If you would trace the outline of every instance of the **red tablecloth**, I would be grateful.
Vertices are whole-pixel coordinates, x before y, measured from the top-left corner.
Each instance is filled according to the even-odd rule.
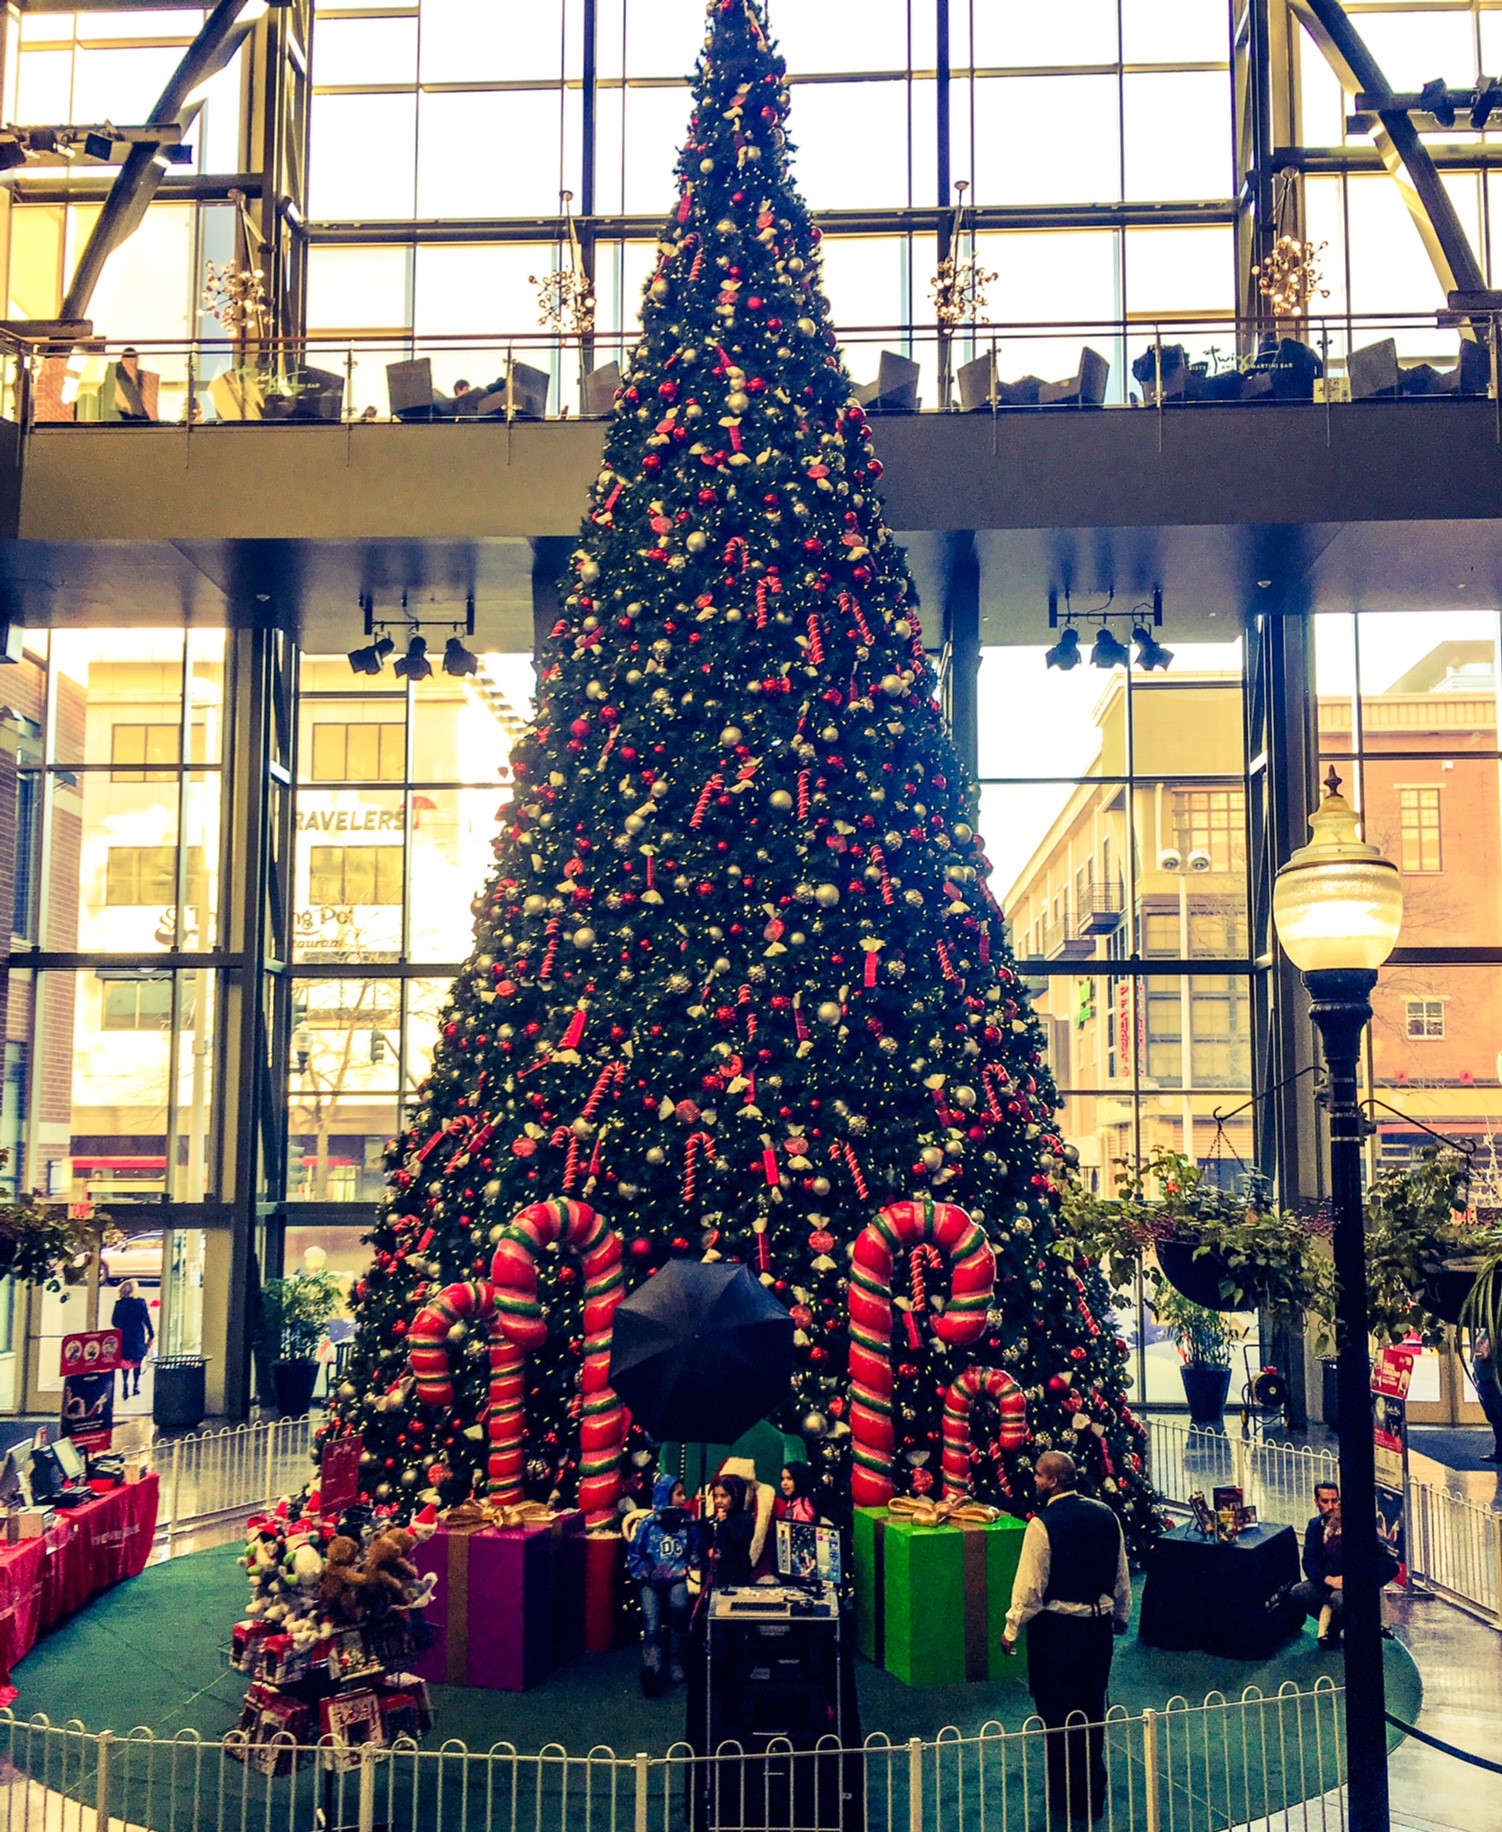
[[[0,1546],[0,1705],[9,1704],[16,1695],[10,1672],[44,1632],[85,1604],[94,1595],[138,1574],[146,1566],[153,1540],[159,1500],[159,1480],[154,1473],[138,1483],[124,1485],[80,1507],[58,1513],[54,1526],[41,1538]]]

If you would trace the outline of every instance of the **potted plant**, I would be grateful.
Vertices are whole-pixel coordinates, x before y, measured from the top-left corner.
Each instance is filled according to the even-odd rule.
[[[1220,1311],[1198,1304],[1164,1281],[1149,1302],[1156,1320],[1171,1331],[1181,1359],[1180,1373],[1192,1422],[1206,1426],[1220,1422],[1230,1386],[1232,1349],[1241,1334]]]
[[[1304,1222],[1271,1201],[1265,1180],[1246,1174],[1235,1190],[1223,1189],[1197,1163],[1178,1153],[1158,1150],[1145,1159],[1120,1159],[1117,1195],[1108,1199],[1074,1186],[1065,1193],[1064,1215],[1071,1234],[1082,1251],[1100,1261],[1114,1289],[1126,1289],[1138,1273],[1154,1288],[1164,1280],[1201,1308],[1217,1310],[1263,1309],[1282,1322],[1297,1323],[1321,1291],[1320,1260]]]
[[[11,1278],[18,1284],[33,1284],[54,1292],[86,1282],[92,1257],[100,1245],[118,1239],[99,1214],[87,1219],[71,1214],[66,1204],[42,1205],[26,1192],[0,1196],[0,1278]],[[9,1150],[0,1147],[0,1172],[9,1160]]]
[[[318,1370],[316,1355],[326,1326],[342,1304],[342,1288],[334,1273],[323,1271],[266,1281],[262,1289],[262,1311],[266,1340],[274,1352],[273,1377],[277,1406],[283,1416],[299,1416],[309,1411]]]
[[[1502,1229],[1468,1220],[1468,1168],[1465,1158],[1451,1147],[1428,1146],[1411,1162],[1385,1167],[1373,1178],[1367,1194],[1367,1263],[1372,1331],[1395,1342],[1415,1333],[1428,1344],[1442,1341],[1446,1327],[1460,1322],[1468,1299],[1487,1269],[1502,1253]]]

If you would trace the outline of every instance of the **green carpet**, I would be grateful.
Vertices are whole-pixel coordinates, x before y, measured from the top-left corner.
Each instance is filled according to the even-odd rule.
[[[147,1728],[163,1738],[187,1733],[217,1739],[235,1724],[247,1681],[225,1658],[230,1628],[242,1607],[246,1589],[231,1546],[152,1566],[139,1578],[101,1598],[39,1645],[16,1672],[18,1718],[42,1712],[54,1722],[79,1721],[91,1730]],[[477,1752],[505,1742],[524,1754],[556,1744],[576,1756],[605,1744],[624,1756],[664,1753],[682,1734],[682,1694],[650,1702],[641,1693],[634,1649],[608,1656],[584,1657],[524,1695],[433,1687],[437,1727],[429,1745],[458,1740]],[[1233,1662],[1143,1647],[1132,1634],[1117,1645],[1111,1703],[1133,1714],[1180,1696],[1195,1705],[1215,1690],[1234,1701],[1249,1686],[1271,1695],[1288,1682],[1308,1690],[1322,1674],[1340,1680],[1341,1660],[1320,1650],[1308,1631],[1271,1662]],[[986,1723],[1018,1729],[1031,1712],[1022,1660],[1015,1675],[1000,1683],[913,1690],[865,1662],[857,1662],[862,1729],[904,1744],[911,1735],[930,1740],[946,1726],[972,1736]],[[1226,1751],[1190,1750],[1183,1733],[1217,1736],[1214,1718],[1180,1722],[1179,1743],[1164,1750],[1170,1789],[1200,1793],[1200,1777],[1226,1768]],[[1331,1784],[1326,1762],[1318,1760],[1293,1783],[1263,1786],[1246,1775],[1226,1782],[1228,1810],[1240,1802],[1267,1812]],[[1389,1708],[1411,1722],[1420,1705],[1421,1682],[1406,1649],[1393,1642],[1386,1647]],[[202,1809],[176,1821],[208,1827],[219,1822]],[[288,1785],[250,1778],[255,1796]],[[453,1826],[488,1824],[465,1809]],[[1140,1737],[1121,1753],[1127,1765],[1136,1763]],[[444,1777],[433,1774],[428,1783],[449,1793]],[[408,1824],[406,1810],[390,1814],[394,1825]],[[307,1775],[299,1778],[299,1797],[309,1795]],[[869,1822],[887,1818],[871,1803]],[[1176,1761],[1185,1766],[1183,1783],[1174,1779]],[[164,1821],[160,1799],[150,1824]],[[237,1793],[243,1769],[232,1769]],[[1258,1815],[1237,1810],[1232,1821]]]

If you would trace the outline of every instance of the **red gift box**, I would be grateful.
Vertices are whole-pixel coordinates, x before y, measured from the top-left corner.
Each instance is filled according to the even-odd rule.
[[[457,1511],[411,1555],[421,1574],[434,1573],[438,1580],[424,1616],[437,1640],[411,1664],[418,1675],[434,1683],[519,1691],[536,1684],[578,1648],[573,1628],[584,1589],[573,1575],[577,1557],[573,1542],[584,1538],[584,1519],[577,1510],[502,1527],[475,1524],[480,1514]]]
[[[624,1539],[619,1532],[589,1534],[584,1541],[584,1641],[587,1652],[607,1654],[623,1644],[624,1630],[621,1607],[624,1570]]]
[[[241,1671],[256,1672],[259,1661],[261,1648],[272,1633],[271,1625],[254,1619],[248,1619],[235,1624],[232,1633],[232,1664]]]

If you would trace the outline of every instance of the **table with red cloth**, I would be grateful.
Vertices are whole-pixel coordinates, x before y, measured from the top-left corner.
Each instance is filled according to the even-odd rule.
[[[139,1573],[147,1563],[154,1537],[159,1499],[159,1480],[153,1473],[137,1483],[121,1485],[76,1508],[58,1511],[53,1527],[37,1538],[0,1546],[0,1705],[9,1704],[16,1694],[11,1672],[42,1634],[86,1604],[95,1595]]]

